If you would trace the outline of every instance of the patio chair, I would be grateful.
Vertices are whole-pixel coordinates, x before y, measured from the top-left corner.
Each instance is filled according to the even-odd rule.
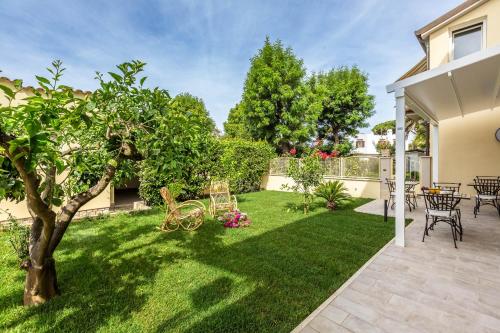
[[[462,242],[463,230],[457,209],[457,207],[462,197],[456,195],[454,192],[448,193],[432,193],[428,190],[423,190],[423,194],[426,208],[425,212],[426,214],[426,222],[422,240],[423,243],[426,235],[429,236],[429,230],[434,230],[434,226],[439,222],[444,222],[450,225],[455,248],[457,248],[456,241],[459,237]],[[429,224],[430,219],[433,221]]]
[[[216,216],[218,212],[223,211],[230,211],[238,209],[236,196],[230,194],[229,185],[228,181],[212,181],[210,187],[210,201],[209,212],[212,217]]]
[[[488,205],[495,207],[500,215],[500,177],[479,176],[481,177],[475,177],[473,185],[477,193],[476,196],[476,200],[474,208],[474,214],[475,218],[476,218],[481,206]]]
[[[417,197],[415,191],[415,185],[411,184],[405,184],[405,201],[408,206],[410,211],[417,206]],[[389,191],[389,195],[388,206],[390,206],[392,210],[393,209],[395,204],[395,197],[396,185],[395,181],[390,179],[386,178],[386,183],[388,187]],[[392,205],[391,203],[392,200]]]
[[[450,191],[456,194],[456,193],[460,193],[460,191],[461,183],[451,182],[433,182],[433,188],[438,189],[442,191]],[[458,216],[461,221],[461,212],[459,208],[458,207],[456,208],[458,215]]]
[[[166,187],[160,189],[160,193],[166,205],[166,214],[165,219],[159,228],[161,231],[170,232],[178,230],[180,226],[185,230],[191,231],[196,229],[202,225],[204,220],[205,208],[204,204],[201,202],[193,200],[186,201],[178,205],[174,198]]]

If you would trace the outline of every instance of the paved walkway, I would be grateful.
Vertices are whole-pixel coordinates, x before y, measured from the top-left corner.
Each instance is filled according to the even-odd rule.
[[[472,214],[472,202],[466,201],[461,204],[464,233],[463,242],[457,242],[458,249],[454,248],[450,229],[448,225],[443,223],[437,225],[423,244],[422,237],[425,220],[421,203],[417,211],[407,214],[415,220],[406,228],[406,238],[407,246],[403,248],[395,246],[392,242],[385,247],[344,285],[298,326],[293,332],[311,333],[340,332],[500,332],[500,218],[494,208],[485,206],[476,220]],[[383,212],[383,203],[378,199],[358,208],[360,212],[379,214]]]

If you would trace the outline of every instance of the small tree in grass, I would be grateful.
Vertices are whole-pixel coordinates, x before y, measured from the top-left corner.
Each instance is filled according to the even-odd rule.
[[[29,244],[29,256],[23,266],[27,270],[24,293],[24,305],[44,303],[59,294],[54,254],[74,216],[82,206],[100,194],[111,182],[127,176],[132,161],[141,159],[143,150],[149,145],[144,138],[151,138],[146,133],[155,133],[154,117],[162,108],[168,93],[158,89],[152,90],[143,88],[144,79],[136,78],[143,69],[145,63],[134,61],[118,65],[119,73],[109,73],[111,79],[107,80],[98,72],[99,89],[83,98],[78,98],[72,89],[59,83],[64,70],[60,61],[55,61],[49,70],[52,78],[37,76],[39,89],[32,91],[32,95],[19,104],[13,103],[22,88],[20,80],[15,82],[14,87],[0,85],[1,90],[10,102],[8,106],[0,108],[0,184],[8,184],[0,188],[0,199],[21,200],[25,198],[32,220]],[[160,140],[154,137],[150,141]]]
[[[283,184],[283,189],[287,189],[299,193],[303,196],[303,204],[304,214],[307,214],[314,197],[314,189],[321,183],[324,173],[324,168],[321,162],[319,155],[314,153],[301,159],[291,159],[289,165],[287,172],[287,176],[291,178],[294,182],[292,185]]]

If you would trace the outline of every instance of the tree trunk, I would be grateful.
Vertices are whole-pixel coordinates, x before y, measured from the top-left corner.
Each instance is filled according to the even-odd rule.
[[[56,273],[55,262],[53,258],[46,258],[43,266],[39,267],[35,267],[31,262],[27,265],[27,273],[25,283],[23,302],[25,306],[36,305],[44,303],[60,294],[57,282],[57,277]]]
[[[334,210],[336,209],[336,205],[335,202],[331,201],[328,201],[327,203],[327,207],[328,209],[333,211]]]

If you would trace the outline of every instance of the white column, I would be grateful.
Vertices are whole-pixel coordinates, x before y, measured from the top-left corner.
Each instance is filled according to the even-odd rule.
[[[432,181],[434,182],[438,182],[439,180],[439,129],[438,125],[432,123],[431,151],[432,161]]]
[[[395,178],[396,182],[395,207],[395,243],[399,246],[405,246],[405,94],[404,89],[399,89],[395,91],[396,105],[396,149],[395,157],[396,161]]]

